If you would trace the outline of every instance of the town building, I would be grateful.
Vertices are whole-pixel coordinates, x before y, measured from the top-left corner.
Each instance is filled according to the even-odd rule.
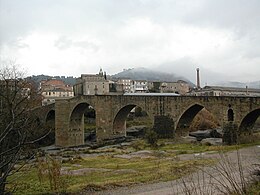
[[[66,85],[62,80],[54,79],[48,79],[50,80],[45,80],[40,82],[40,92],[43,98],[42,100],[42,104],[43,106],[46,105],[53,103],[55,103],[55,100],[58,99],[70,98],[74,96],[73,87],[69,85]]]
[[[145,93],[149,92],[148,89],[148,81],[144,80],[132,80],[131,85],[130,92],[133,93]]]
[[[106,74],[103,73],[102,69],[100,69],[99,74],[82,74],[81,77],[76,79],[76,83],[73,87],[75,95],[108,95],[109,93],[109,82],[106,78]]]
[[[132,80],[128,78],[119,78],[117,81],[117,83],[122,85],[123,87],[123,91],[124,93],[128,93],[131,92],[131,84]]]
[[[158,81],[148,81],[148,87],[149,93],[161,93],[160,89],[162,82]]]
[[[176,81],[178,82],[163,82],[161,85],[160,89],[161,93],[176,93],[181,95],[185,95],[186,94],[190,91],[190,87],[188,83],[184,81],[180,80]]]
[[[110,80],[109,81],[109,94],[112,95],[113,93],[113,95],[117,94],[115,95],[120,95],[124,93],[124,91],[123,84]]]
[[[149,92],[162,93],[174,93],[178,94],[183,95],[187,94],[190,90],[190,87],[188,83],[184,81],[180,80],[176,81],[178,82],[149,82],[148,84]]]
[[[7,102],[8,97],[13,99],[14,98],[20,98],[21,102],[22,101],[26,99],[30,99],[31,91],[31,84],[22,79],[6,79],[4,80],[0,80],[0,113],[2,112],[6,105],[8,105],[8,100]]]
[[[5,93],[8,88],[11,91],[17,92],[23,97],[25,97],[30,98],[31,88],[31,83],[27,82],[26,80],[20,79],[7,79],[3,80],[0,80],[0,93]]]
[[[254,89],[246,87],[244,88],[227,87],[215,86],[205,86],[204,88],[196,89],[192,90],[189,94],[189,95],[198,96],[260,96],[260,89]]]

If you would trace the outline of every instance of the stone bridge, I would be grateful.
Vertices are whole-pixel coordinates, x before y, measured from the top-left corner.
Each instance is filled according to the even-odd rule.
[[[31,110],[34,116],[37,116],[39,123],[45,124],[47,123],[51,125],[49,126],[54,126],[55,128],[55,105],[54,103],[49,105],[33,108],[35,109]]]
[[[214,115],[222,126],[231,121],[242,130],[252,126],[260,115],[260,97],[240,97],[200,96],[169,96],[127,95],[95,95],[91,96],[79,96],[69,99],[57,100],[55,104],[44,107],[41,113],[41,120],[49,123],[55,126],[56,146],[75,146],[84,144],[84,112],[90,105],[95,109],[96,117],[96,133],[97,141],[119,137],[126,135],[126,119],[131,110],[136,106],[141,107],[146,112],[153,123],[155,128],[164,128],[173,133],[176,131],[182,131],[183,128],[188,128],[196,114],[202,109],[205,108]]]

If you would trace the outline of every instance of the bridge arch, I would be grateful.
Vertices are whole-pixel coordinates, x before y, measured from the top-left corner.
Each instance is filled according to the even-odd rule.
[[[239,131],[241,132],[246,131],[250,130],[249,131],[253,128],[256,121],[260,115],[260,108],[259,108],[257,109],[256,109],[246,114],[244,118],[242,120],[239,126]]]
[[[45,118],[45,123],[48,123],[46,124],[50,123],[54,126],[52,127],[55,127],[55,110],[53,109],[51,109],[47,114]]]
[[[196,103],[197,104],[194,104],[190,106],[182,113],[177,121],[177,123],[176,130],[189,128],[189,127],[191,123],[194,118],[198,113],[200,111],[205,107],[200,104]]]
[[[177,121],[176,126],[176,130],[178,133],[178,130],[194,130],[198,128],[201,129],[206,129],[215,128],[220,125],[221,117],[219,117],[219,110],[214,110],[211,105],[204,106],[204,105],[199,103],[195,103],[186,108],[182,113]],[[197,122],[193,120],[197,117]],[[192,125],[192,129],[191,129],[191,125]],[[197,114],[201,113],[200,114],[200,115]]]
[[[141,106],[134,104],[129,104],[120,108],[117,112],[114,118],[113,123],[113,134],[115,135],[122,136],[126,136],[126,121],[129,114],[134,108],[139,107],[144,111],[146,112],[151,121],[153,121],[150,114]]]
[[[46,145],[50,145],[55,143],[55,109],[52,109],[48,111],[45,117],[44,122],[45,126],[44,124],[44,128],[46,132],[47,133],[48,133],[46,137],[42,140],[39,141],[40,144]]]
[[[69,116],[69,127],[70,135],[72,138],[72,139],[76,140],[76,143],[81,143],[83,144],[85,142],[84,137],[85,137],[84,132],[84,125],[85,127],[84,116],[85,112],[90,108],[94,109],[95,111],[94,107],[87,102],[80,102],[74,106]]]

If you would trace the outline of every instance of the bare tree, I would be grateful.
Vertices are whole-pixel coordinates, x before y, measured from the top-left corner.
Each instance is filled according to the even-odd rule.
[[[32,111],[29,111],[38,103],[38,97],[35,90],[31,87],[30,83],[26,82],[23,78],[23,72],[18,70],[16,65],[10,65],[8,66],[0,67],[0,194],[4,194],[7,181],[7,177],[14,173],[14,166],[20,158],[24,151],[26,145],[33,142],[34,137],[32,138],[31,134],[32,130],[36,129],[39,125],[39,121]]]

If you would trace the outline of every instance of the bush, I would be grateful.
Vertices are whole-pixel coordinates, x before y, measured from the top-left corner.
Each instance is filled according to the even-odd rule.
[[[146,138],[147,143],[153,147],[156,147],[154,148],[158,147],[158,142],[157,144],[158,140],[158,136],[157,133],[151,130],[147,131],[145,135],[145,140]]]
[[[139,140],[134,141],[131,146],[137,151],[139,150],[143,150],[145,148],[145,144],[143,140],[137,139]]]
[[[239,144],[246,144],[255,143],[259,142],[260,138],[260,133],[251,133],[253,134],[247,133],[243,133],[239,135],[238,140]]]
[[[215,128],[219,126],[219,124],[217,120],[210,112],[205,109],[202,109],[195,117],[192,122],[190,126],[191,131],[202,130],[211,129]]]
[[[65,193],[68,187],[66,178],[62,177],[61,170],[61,164],[60,160],[55,159],[50,156],[51,155],[47,155],[43,157],[37,157],[37,162],[36,167],[37,169],[39,182],[42,183],[46,178],[49,182],[49,183],[51,191],[60,194]]]

